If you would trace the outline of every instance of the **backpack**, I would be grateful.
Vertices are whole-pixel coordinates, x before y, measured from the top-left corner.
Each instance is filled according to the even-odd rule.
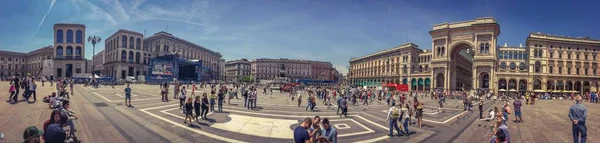
[[[391,116],[392,114],[391,118],[394,120],[397,120],[398,119],[400,115],[399,110],[398,108],[393,108],[392,112]]]

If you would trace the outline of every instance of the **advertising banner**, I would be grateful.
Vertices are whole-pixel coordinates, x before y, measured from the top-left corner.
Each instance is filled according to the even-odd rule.
[[[172,62],[159,61],[155,61],[151,64],[152,68],[151,74],[156,75],[162,75],[171,76],[173,75],[172,70],[173,70],[173,66]]]

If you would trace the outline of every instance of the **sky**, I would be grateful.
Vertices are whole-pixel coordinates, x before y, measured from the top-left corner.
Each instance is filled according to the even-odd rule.
[[[431,49],[431,37],[428,33],[434,24],[471,20],[481,17],[495,17],[499,24],[501,31],[497,44],[517,46],[525,41],[529,33],[538,32],[576,37],[581,36],[588,36],[594,39],[600,39],[600,0],[579,0],[575,2],[564,0],[386,0],[10,0],[0,5],[0,50],[27,52],[53,44],[53,33],[52,28],[55,23],[78,23],[86,25],[86,36],[95,35],[105,38],[120,29],[134,30],[149,36],[161,31],[166,31],[176,36],[221,53],[225,60],[265,58],[288,58],[326,61],[330,61],[339,72],[346,73],[349,59],[411,42],[417,44],[422,49]],[[92,44],[87,42],[85,55],[88,59],[92,57]],[[104,41],[96,45],[96,53],[104,48]]]

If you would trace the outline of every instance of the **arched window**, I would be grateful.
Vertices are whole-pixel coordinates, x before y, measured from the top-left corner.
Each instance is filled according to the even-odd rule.
[[[442,50],[441,55],[444,56],[445,54],[445,47],[442,46],[441,48]]]
[[[140,62],[140,56],[141,56],[140,52],[136,52],[136,55],[135,60],[138,65]]]
[[[59,43],[63,43],[64,42],[63,39],[64,38],[63,35],[63,30],[57,30],[56,35],[56,42]]]
[[[541,90],[541,81],[539,79],[535,79],[534,82],[533,86],[534,90]]]
[[[484,43],[481,43],[480,46],[480,54],[483,54],[485,50],[485,48]]]
[[[63,47],[62,46],[58,46],[56,49],[56,58],[58,59],[62,59],[63,57]]]
[[[69,43],[73,43],[73,31],[71,30],[67,30],[67,34],[66,38],[67,36],[66,42]]]
[[[141,50],[141,39],[139,38],[137,38],[136,43],[136,48],[137,50]],[[145,50],[144,49],[144,51],[145,51]]]
[[[441,47],[437,47],[436,50],[437,48],[437,56],[441,56]]]
[[[77,46],[75,50],[75,55],[77,56],[81,56],[82,48],[78,46]]]
[[[71,46],[67,46],[66,51],[66,56],[72,56],[73,53],[71,52],[73,52],[73,48]]]
[[[501,62],[500,65],[501,70],[502,69],[506,69],[506,65],[507,66],[505,62]]]
[[[519,65],[519,70],[526,70],[526,66],[525,63],[521,62]]]
[[[536,61],[534,66],[534,70],[536,73],[540,73],[541,71],[541,65],[540,61]]]
[[[122,38],[122,44],[121,42],[122,46],[120,47],[124,48],[127,48],[127,37],[123,35]]]
[[[129,62],[133,63],[134,61],[134,54],[131,50],[129,53],[128,62]]]
[[[160,50],[160,45],[156,45],[155,48],[155,52],[159,52]]]
[[[134,39],[135,38],[131,37],[129,39],[129,48],[132,49],[134,48]]]
[[[121,55],[121,62],[125,62],[126,61],[127,53],[125,50],[122,50]]]
[[[489,43],[486,43],[485,46],[485,52],[486,54],[489,53]]]
[[[83,43],[83,34],[81,30],[77,30],[76,33],[76,43]]]

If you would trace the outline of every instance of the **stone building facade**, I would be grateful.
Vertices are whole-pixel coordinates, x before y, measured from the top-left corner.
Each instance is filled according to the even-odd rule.
[[[538,33],[533,33],[528,35],[525,46],[499,46],[496,39],[500,33],[500,26],[494,18],[479,18],[475,20],[434,25],[429,33],[432,37],[432,50],[420,50],[417,45],[411,43],[402,45],[398,47],[381,51],[358,58],[351,58],[348,76],[348,83],[356,85],[379,86],[385,83],[409,84],[411,90],[419,91],[444,90],[491,90],[497,92],[573,92],[585,93],[591,91],[597,91],[600,83],[597,54],[600,49],[600,40],[596,40],[585,37],[579,38]]]
[[[85,61],[84,57],[85,49],[85,25],[81,24],[66,24],[60,23],[54,25],[54,47],[55,49],[53,53],[54,63],[54,71],[55,77],[85,77]]]
[[[227,61],[225,65],[225,71],[226,79],[225,81],[231,82],[240,81],[241,79],[242,78],[246,76],[250,76],[251,70],[251,65],[249,60],[247,59],[238,59],[240,60]]]
[[[251,75],[255,78],[261,80],[273,80],[279,77],[285,77],[291,79],[302,79],[325,80],[337,80],[339,75],[337,70],[334,68],[330,62],[314,61],[294,59],[284,59],[286,58],[274,59],[260,58],[254,60],[250,62],[251,68]]]
[[[144,42],[144,35],[140,33],[132,31],[121,29],[105,39],[105,48],[103,53],[104,59],[103,67],[105,75],[111,76],[119,79],[123,79],[129,76],[137,77],[141,75],[146,75],[148,68],[147,64],[149,60],[152,55],[148,48],[142,46]]]

